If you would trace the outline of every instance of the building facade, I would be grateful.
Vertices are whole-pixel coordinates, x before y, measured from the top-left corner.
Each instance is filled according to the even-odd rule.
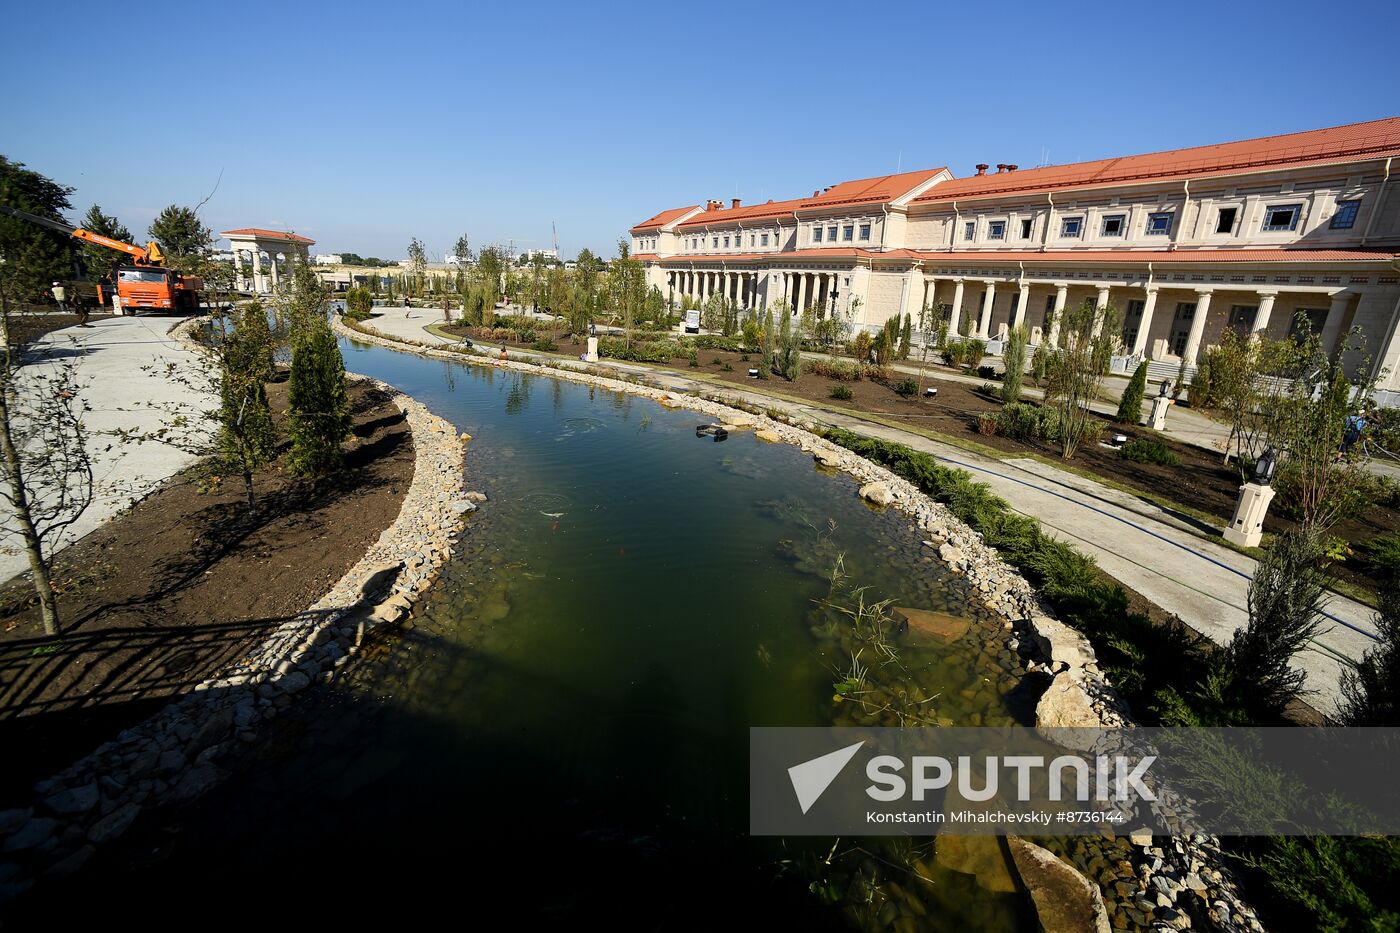
[[[917,317],[921,306],[946,306],[951,331],[997,341],[1009,326],[1026,325],[1033,344],[1055,343],[1062,309],[1089,300],[1117,311],[1121,366],[1143,359],[1190,372],[1203,349],[1219,341],[1226,329],[1282,337],[1291,332],[1300,314],[1334,351],[1356,327],[1365,345],[1348,353],[1373,367],[1383,388],[1400,389],[1400,198],[1392,175],[1400,152],[1400,117],[1339,127],[1151,154],[1028,169],[1008,164],[976,166],[975,174],[958,179],[946,168],[844,182],[801,198],[749,206],[715,201],[664,211],[630,229],[634,253],[645,262],[649,281],[675,302],[722,293],[745,307],[834,310],[857,327],[876,328],[897,313]]]

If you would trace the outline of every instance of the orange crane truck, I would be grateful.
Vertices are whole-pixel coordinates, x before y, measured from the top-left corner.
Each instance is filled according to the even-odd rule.
[[[96,244],[129,255],[129,263],[117,263],[112,278],[122,308],[133,313],[140,310],[164,310],[188,313],[198,313],[204,283],[200,277],[182,274],[164,266],[165,258],[158,244],[152,240],[144,248],[109,238],[93,232],[6,206],[0,204],[0,212],[65,234],[84,242]],[[98,287],[98,302],[105,305],[111,297]]]

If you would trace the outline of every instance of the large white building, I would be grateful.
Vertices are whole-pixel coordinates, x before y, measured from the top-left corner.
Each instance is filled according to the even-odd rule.
[[[1040,168],[979,164],[974,175],[957,179],[946,167],[844,182],[796,199],[752,205],[714,201],[662,212],[631,229],[634,252],[645,262],[649,280],[673,300],[722,292],[747,308],[787,302],[796,309],[835,307],[858,326],[877,327],[894,314],[916,314],[923,303],[950,305],[952,329],[992,339],[1017,323],[1030,327],[1033,343],[1055,342],[1056,310],[1091,299],[1119,312],[1123,355],[1187,368],[1229,328],[1284,337],[1301,311],[1332,349],[1355,326],[1367,337],[1366,350],[1386,388],[1400,389],[1400,194],[1392,177],[1400,151],[1400,117],[1339,127],[1173,151]]]

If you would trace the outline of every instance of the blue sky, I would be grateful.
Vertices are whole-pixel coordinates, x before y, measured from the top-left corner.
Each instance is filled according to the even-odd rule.
[[[841,180],[946,164],[961,177],[977,162],[1060,163],[1321,127],[1400,114],[1400,76],[1392,48],[1400,10],[1395,3],[1292,3],[1054,4],[1018,2],[781,4],[313,3],[110,4],[47,2],[8,13],[1,69],[0,152],[75,188],[73,220],[96,201],[140,236],[166,203],[193,204],[219,186],[201,213],[214,231],[251,225],[291,229],[318,240],[318,248],[400,259],[413,235],[437,258],[464,232],[475,246],[514,239],[517,248],[549,246],[553,221],[566,256],[585,246],[609,256],[628,227],[662,209],[717,198],[792,198]]]

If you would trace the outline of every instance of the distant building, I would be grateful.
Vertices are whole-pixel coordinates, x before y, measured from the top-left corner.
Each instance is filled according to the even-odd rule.
[[[521,252],[518,258],[518,262],[523,263],[528,263],[538,256],[550,260],[558,261],[560,252],[556,249],[534,249],[532,250],[525,250]]]
[[[338,254],[317,254],[314,258],[315,265],[339,265],[343,264],[342,256]]]

